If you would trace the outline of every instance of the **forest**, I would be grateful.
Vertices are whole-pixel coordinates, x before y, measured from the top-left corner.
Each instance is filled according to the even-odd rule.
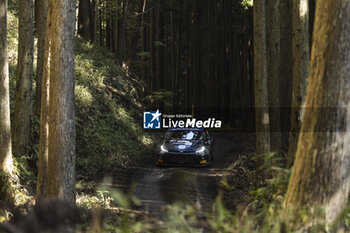
[[[11,233],[78,232],[257,232],[276,233],[299,232],[350,232],[350,147],[350,0],[71,0],[0,0],[0,232]],[[176,158],[168,143],[171,130],[187,130],[206,139],[183,140],[180,165],[161,166],[167,153]],[[191,157],[185,147],[197,144],[201,146],[192,151],[203,166],[186,166]],[[163,127],[147,128],[147,113],[152,115],[148,123],[164,118]],[[182,129],[186,119],[194,125]],[[196,120],[207,123],[194,127]],[[184,120],[179,126],[174,120]],[[204,160],[205,153],[212,157]]]

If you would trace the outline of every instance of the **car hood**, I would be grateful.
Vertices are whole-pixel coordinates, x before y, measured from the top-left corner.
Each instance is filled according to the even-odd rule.
[[[178,151],[189,152],[196,151],[199,147],[203,146],[203,142],[202,141],[194,140],[170,140],[172,141],[167,141],[164,145],[170,153],[171,152],[180,152]]]

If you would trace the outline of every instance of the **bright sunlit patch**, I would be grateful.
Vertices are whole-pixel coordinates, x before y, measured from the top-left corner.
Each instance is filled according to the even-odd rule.
[[[253,6],[253,0],[242,0],[241,4],[246,11],[248,8]]]
[[[152,138],[147,136],[143,135],[141,141],[143,144],[147,146],[152,144],[153,142]]]
[[[76,85],[75,90],[75,94],[76,100],[80,103],[85,107],[90,107],[92,105],[93,99],[93,98],[88,88],[80,85]]]
[[[269,114],[268,113],[264,113],[262,122],[263,124],[264,125],[265,125],[269,124]]]
[[[308,13],[308,1],[306,0],[302,0],[300,3],[300,15],[303,19]]]
[[[124,108],[120,107],[119,106],[117,110],[118,112],[118,116],[121,120],[130,121],[131,119],[128,113]]]

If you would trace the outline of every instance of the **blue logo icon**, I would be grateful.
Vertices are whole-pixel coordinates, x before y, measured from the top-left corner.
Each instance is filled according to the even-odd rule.
[[[160,129],[161,127],[161,114],[158,109],[156,112],[144,112],[143,115],[143,128],[146,129]]]

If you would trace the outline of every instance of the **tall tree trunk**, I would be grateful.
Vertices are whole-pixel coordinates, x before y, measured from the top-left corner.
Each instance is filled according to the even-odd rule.
[[[75,0],[52,0],[52,24],[50,56],[50,78],[49,129],[49,156],[48,179],[48,196],[53,196],[65,199],[74,202],[75,198],[75,125],[74,100],[74,54],[75,14]]]
[[[268,97],[270,121],[270,133],[271,139],[270,143],[271,147],[271,151],[276,153],[279,155],[281,152],[282,140],[281,142],[280,109],[279,89],[280,83],[279,84],[280,77],[280,0],[269,0],[267,6],[267,25],[268,37],[267,41],[268,53],[267,65],[268,83]]]
[[[292,100],[291,123],[291,129],[289,143],[289,150],[287,159],[289,168],[293,164],[298,142],[298,137],[302,122],[303,114],[304,112],[302,108],[305,100],[306,91],[308,74],[309,70],[310,58],[309,53],[309,19],[308,0],[294,0],[293,3],[293,79]]]
[[[147,32],[147,27],[145,23],[145,12],[147,1],[148,0],[143,0],[142,14],[141,17],[141,39],[140,37],[141,43],[141,51],[144,52],[146,51],[147,44],[147,40],[146,35],[147,35],[146,30]],[[141,58],[143,59],[142,66],[142,76],[146,81],[146,85],[148,86],[148,80],[146,80],[147,72],[146,68],[146,64],[147,60],[146,58]]]
[[[115,0],[114,5],[115,3],[114,16],[114,20],[115,22],[113,23],[114,29],[113,27],[114,39],[115,37],[114,41],[114,45],[113,46],[114,50],[113,50],[116,55],[118,54],[118,44],[119,36],[118,38],[119,33],[119,29],[118,24],[119,26],[119,21],[118,10],[119,4],[117,0]]]
[[[45,42],[46,26],[48,6],[48,1],[46,0],[37,0],[35,1],[36,11],[36,15],[35,17],[36,21],[36,25],[38,37],[37,48],[37,59],[36,82],[36,91],[34,103],[34,113],[36,116],[40,116],[41,104],[41,100],[42,80],[44,65],[44,52]]]
[[[254,2],[254,46],[254,60],[255,100],[256,129],[256,154],[259,155],[270,152],[270,144],[269,123],[268,102],[267,79],[267,60],[266,37],[266,17],[265,0],[264,0]],[[258,166],[262,166],[262,161],[258,161]]]
[[[293,72],[292,41],[292,0],[281,0],[280,23],[280,41],[280,84],[279,91],[281,111],[281,127],[283,142],[283,144],[287,144],[289,140],[289,129],[291,121],[290,118],[291,114],[290,110],[292,101],[292,86]]]
[[[86,41],[90,41],[91,39],[91,26],[90,10],[91,6],[90,5],[90,0],[79,0],[78,25],[78,32]]]
[[[163,14],[160,8],[161,8],[161,0],[157,0],[158,7],[156,11],[155,24],[156,24],[155,29],[155,40],[160,44],[154,46],[157,48],[155,49],[156,51],[155,55],[156,57],[156,76],[157,80],[156,85],[156,91],[160,90],[164,88],[164,75],[163,77],[164,69],[164,48],[163,43],[164,45],[164,40],[163,36],[164,34],[163,25],[164,21]]]
[[[47,196],[48,182],[48,169],[49,143],[48,139],[49,133],[49,124],[48,120],[49,112],[49,105],[50,71],[50,65],[49,61],[50,57],[51,33],[52,11],[52,2],[50,1],[48,9],[47,17],[46,30],[46,35],[44,45],[43,69],[42,80],[41,108],[40,117],[40,141],[39,145],[38,166],[38,174],[36,192],[36,202]]]
[[[131,0],[123,0],[123,9],[121,25],[118,35],[117,43],[117,51],[116,56],[117,56],[120,63],[120,64],[123,62],[125,55],[126,40],[127,28],[127,23],[128,9],[129,1]]]
[[[8,49],[7,40],[7,0],[0,0],[0,167],[0,171],[5,172],[12,174],[13,164],[12,158],[11,139],[10,114],[9,84],[8,66],[7,47]]]
[[[93,0],[93,11],[92,9],[94,22],[93,24],[94,26],[93,30],[94,30],[93,36],[93,40],[95,45],[98,44],[98,36],[99,20],[99,12],[98,8],[99,4],[99,0]]]
[[[13,138],[14,146],[14,151],[16,156],[26,155],[30,152],[31,134],[32,102],[32,90],[33,68],[33,55],[34,37],[33,0],[19,0],[19,34],[18,57],[17,72],[16,95]]]
[[[312,211],[321,206],[325,208],[327,222],[333,221],[342,211],[346,205],[348,198],[350,183],[350,130],[350,117],[348,113],[350,109],[350,52],[350,40],[350,2],[346,0],[337,0],[333,1],[317,1],[316,14],[309,80],[307,91],[305,116],[303,120],[297,149],[295,162],[286,197],[286,207],[298,210],[305,208]],[[301,16],[305,16],[305,12],[301,10]]]
[[[130,38],[130,42],[128,50],[128,52],[125,63],[128,68],[133,60],[135,59],[135,55],[139,40],[140,42],[141,40],[141,45],[143,42],[143,33],[144,25],[143,27],[144,21],[143,16],[146,5],[146,1],[140,1],[139,4],[139,11],[141,15],[141,17],[135,22],[138,26],[139,28],[138,30],[134,30],[129,34],[131,34]]]

